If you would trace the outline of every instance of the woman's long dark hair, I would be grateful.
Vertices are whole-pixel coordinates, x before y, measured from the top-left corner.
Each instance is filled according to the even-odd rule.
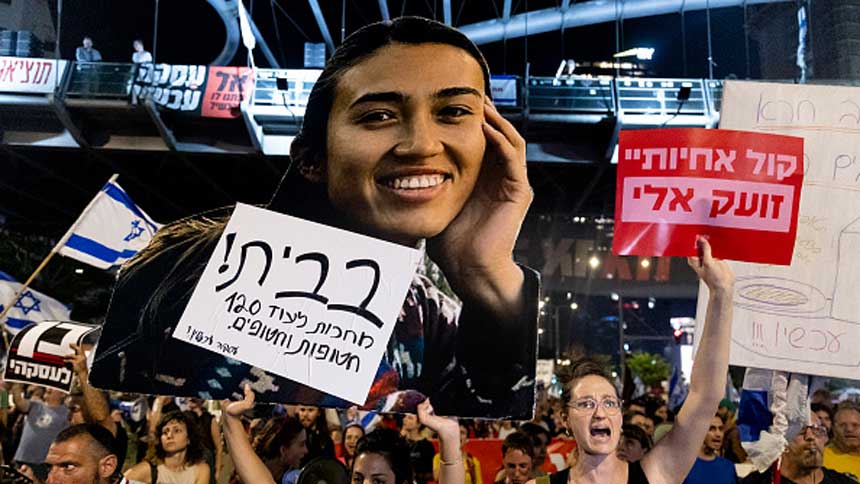
[[[281,447],[291,445],[304,429],[304,428],[297,418],[289,416],[282,416],[273,418],[267,421],[255,440],[254,447],[254,452],[264,460],[275,458],[279,456]]]
[[[368,433],[358,441],[353,462],[353,469],[349,469],[351,474],[354,469],[354,463],[362,454],[376,454],[382,456],[391,468],[394,474],[396,484],[411,484],[413,480],[413,472],[408,441],[394,429],[382,428]]]
[[[179,411],[173,411],[164,415],[159,422],[156,428],[156,440],[147,453],[146,460],[156,465],[160,462],[164,461],[166,454],[161,441],[161,436],[165,426],[172,422],[178,422],[185,425],[188,438],[188,445],[186,449],[186,456],[185,463],[187,467],[204,461],[204,450],[202,442],[201,431],[196,423],[190,416],[183,412]]]

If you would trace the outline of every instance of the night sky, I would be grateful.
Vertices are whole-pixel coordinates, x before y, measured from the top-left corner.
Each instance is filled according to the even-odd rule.
[[[62,55],[71,59],[83,35],[90,35],[106,61],[129,62],[132,51],[131,44],[135,38],[143,38],[148,50],[152,47],[155,0],[63,0]],[[532,75],[553,75],[561,59],[573,58],[579,61],[608,60],[615,51],[615,24],[607,23],[541,34],[481,46],[494,72],[523,75],[527,61]],[[209,64],[222,49],[225,36],[223,24],[213,8],[203,0],[161,0],[160,5],[157,61],[178,64]],[[244,0],[271,49],[286,67],[303,68],[303,42],[323,42],[307,1],[267,0]],[[685,75],[681,30],[681,15],[674,14],[623,21],[622,49],[642,46],[656,48],[655,58],[647,65],[650,75],[656,77],[681,77]],[[711,10],[712,40],[717,79],[733,75],[744,79],[747,73],[744,44],[743,11],[741,7]],[[381,19],[377,0],[322,0],[321,4],[332,36],[337,44],[340,40],[343,26],[347,35],[363,25]],[[704,11],[686,13],[686,77],[707,77],[707,37]],[[452,0],[452,8],[455,26],[495,18],[501,12],[503,0],[460,1]],[[442,18],[442,0],[388,0],[389,11],[392,16],[403,14]],[[559,2],[551,0],[514,0],[513,14],[556,6]],[[750,41],[752,77],[758,77],[757,47]],[[232,64],[241,65],[246,62],[244,47],[240,48]],[[265,59],[258,52],[257,65],[266,66]],[[344,2],[346,8],[345,25],[341,25]]]

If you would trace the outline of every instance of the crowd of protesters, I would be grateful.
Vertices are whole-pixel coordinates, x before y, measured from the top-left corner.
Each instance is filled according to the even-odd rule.
[[[484,484],[482,468],[490,465],[495,484],[552,483],[550,473],[575,465],[577,458],[589,458],[572,451],[563,456],[563,465],[547,456],[547,446],[574,441],[576,404],[541,393],[533,421],[521,422],[462,419],[458,422],[434,416],[426,402],[417,415],[374,414],[354,409],[338,410],[299,405],[254,405],[252,392],[239,402],[209,402],[191,398],[151,397],[103,392],[88,385],[84,349],[74,346],[68,356],[78,378],[71,395],[37,386],[8,385],[2,396],[2,458],[38,482],[94,482],[80,473],[86,470],[104,478],[95,482],[127,482],[192,484],[262,482],[260,473],[273,482],[294,483],[304,466],[320,456],[336,459],[351,471],[363,465],[364,473],[373,472],[361,458],[363,448],[387,456],[384,464],[395,478],[417,483],[453,482],[443,474],[454,464],[459,468],[453,483]],[[741,479],[737,470],[747,459],[738,433],[735,401],[723,400],[713,412],[708,431],[684,483],[771,483],[777,473],[781,482],[850,483],[860,472],[860,403],[848,400],[835,405],[827,391],[815,393],[809,423],[789,441],[780,462],[764,472],[745,472]],[[591,411],[597,420],[617,414],[623,420],[615,453],[622,462],[640,462],[673,427],[676,414],[661,395],[644,395],[624,403],[611,397]],[[496,439],[500,459],[485,463],[468,451],[468,440]],[[84,447],[93,451],[79,452]]]

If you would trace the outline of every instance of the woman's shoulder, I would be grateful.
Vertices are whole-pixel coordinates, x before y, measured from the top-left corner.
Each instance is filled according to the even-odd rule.
[[[151,476],[150,463],[144,459],[143,461],[139,462],[128,469],[124,474],[124,478],[131,480],[142,482],[146,484],[151,484]]]

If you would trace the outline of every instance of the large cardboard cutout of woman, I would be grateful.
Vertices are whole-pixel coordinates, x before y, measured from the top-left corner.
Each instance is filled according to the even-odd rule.
[[[364,407],[370,409],[413,412],[419,402],[430,396],[439,414],[496,418],[530,419],[533,410],[537,328],[538,274],[513,262],[513,246],[533,195],[526,176],[525,141],[491,104],[488,67],[478,49],[460,32],[431,20],[407,17],[368,26],[351,35],[333,55],[311,92],[302,129],[291,148],[292,163],[268,209],[414,247],[425,242],[428,256],[441,268],[454,294],[446,294],[432,279],[418,274],[412,282]],[[90,377],[95,386],[144,393],[198,396],[204,398],[239,397],[243,382],[250,382],[261,401],[344,407],[350,403],[281,377],[171,338],[173,331],[229,217],[229,208],[180,220],[163,228],[148,248],[123,267],[116,286]]]

